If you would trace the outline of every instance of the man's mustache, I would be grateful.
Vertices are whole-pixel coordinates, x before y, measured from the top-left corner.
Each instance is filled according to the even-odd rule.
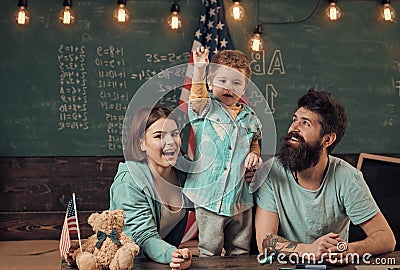
[[[287,141],[293,138],[297,139],[300,143],[305,143],[305,141],[303,137],[297,132],[291,131],[293,132],[289,132],[287,135],[283,136],[283,140],[286,141]]]

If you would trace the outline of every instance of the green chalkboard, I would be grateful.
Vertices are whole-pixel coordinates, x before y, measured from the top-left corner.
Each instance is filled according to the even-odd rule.
[[[127,2],[133,18],[127,25],[119,25],[113,21],[112,13],[117,1],[101,0],[74,1],[73,8],[77,15],[77,23],[71,27],[62,26],[57,20],[58,14],[62,7],[62,1],[43,0],[29,2],[29,10],[32,16],[32,23],[27,27],[21,27],[14,24],[13,15],[17,8],[17,1],[0,1],[1,64],[0,69],[0,129],[2,134],[0,144],[0,156],[83,156],[122,155],[121,144],[121,129],[125,112],[130,100],[138,89],[155,74],[170,67],[187,63],[198,21],[201,1],[179,1],[184,28],[177,32],[168,29],[167,22],[171,1],[133,0]],[[345,106],[348,112],[348,129],[342,142],[336,149],[335,153],[400,153],[400,25],[396,23],[385,23],[377,17],[380,1],[340,1],[343,14],[341,21],[331,22],[326,19],[324,12],[328,1],[269,0],[259,1],[241,1],[248,15],[242,22],[235,22],[227,16],[229,29],[235,48],[244,51],[252,61],[253,80],[264,95],[273,113],[278,139],[287,130],[297,99],[311,87],[332,92]],[[265,50],[260,53],[250,53],[247,43],[257,22],[262,25]],[[159,85],[154,91],[168,93],[160,102],[172,107],[179,99],[180,91],[175,85]],[[392,1],[393,7],[400,13],[400,1]],[[225,1],[226,6],[231,5],[231,1]]]

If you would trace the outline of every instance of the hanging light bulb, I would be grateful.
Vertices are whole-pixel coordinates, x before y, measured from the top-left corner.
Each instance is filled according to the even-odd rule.
[[[382,11],[382,16],[385,21],[390,22],[394,22],[396,15],[396,13],[393,7],[391,6],[390,1],[391,0],[383,0],[382,2],[383,6]]]
[[[72,5],[72,0],[64,0],[63,3],[64,8],[59,14],[59,21],[62,23],[66,25],[70,25],[74,24],[76,20],[76,16],[75,12],[71,9]]]
[[[233,19],[237,21],[241,21],[244,17],[245,16],[245,12],[243,6],[239,3],[242,1],[238,0],[233,0],[233,4],[230,8],[229,13],[233,18]]]
[[[15,17],[17,24],[22,25],[27,25],[30,23],[31,17],[29,13],[26,8],[27,8],[28,5],[27,0],[19,0],[18,3],[19,10],[15,13]]]
[[[127,3],[126,0],[118,0],[118,8],[114,10],[113,15],[115,20],[119,23],[124,23],[128,21],[130,17],[129,11],[125,7]]]
[[[250,40],[249,43],[250,49],[254,52],[258,52],[262,50],[263,48],[263,40],[261,37],[262,32],[261,30],[261,26],[259,25],[257,25],[254,30],[254,34]]]
[[[331,21],[335,21],[339,19],[341,17],[342,13],[341,9],[336,5],[337,1],[338,0],[329,0],[329,4],[330,3],[326,10],[326,13],[328,17]]]
[[[181,28],[182,26],[182,20],[179,14],[179,6],[178,4],[174,2],[171,7],[171,13],[172,13],[168,18],[168,23],[169,27],[173,30],[177,30]]]

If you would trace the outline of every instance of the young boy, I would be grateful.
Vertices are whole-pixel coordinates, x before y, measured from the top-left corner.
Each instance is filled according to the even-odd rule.
[[[247,105],[238,103],[246,88],[251,76],[251,71],[248,60],[242,52],[235,50],[227,50],[216,53],[211,61],[208,79],[212,94],[207,93],[206,82],[206,69],[208,65],[209,50],[201,47],[193,52],[194,65],[192,86],[189,99],[189,107],[188,114],[194,133],[196,145],[194,161],[188,176],[184,189],[185,194],[194,202],[199,232],[199,246],[200,256],[209,256],[220,255],[224,247],[227,256],[248,254],[251,238],[253,197],[249,190],[249,186],[244,177],[245,171],[254,169],[261,164],[259,141],[261,137],[261,123],[252,109]]]

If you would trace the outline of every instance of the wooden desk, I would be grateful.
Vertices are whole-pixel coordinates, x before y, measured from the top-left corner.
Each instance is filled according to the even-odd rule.
[[[267,270],[272,269],[276,270],[282,267],[291,267],[292,265],[288,264],[284,265],[280,264],[276,261],[271,264],[260,265],[257,260],[257,256],[252,255],[250,256],[226,257],[193,257],[192,262],[190,269],[245,269],[249,270],[256,269],[262,269]],[[136,258],[135,260],[134,269],[140,270],[143,269],[170,269],[167,265],[159,264],[152,261],[146,258]],[[390,253],[384,254],[380,256],[370,258],[370,262],[374,262],[376,258],[382,259],[383,258],[389,259],[394,257],[396,265],[400,264],[400,251]],[[333,266],[328,266],[328,269],[355,270],[355,265],[348,265],[346,266],[337,267]],[[62,270],[73,269],[77,269],[68,267],[64,261],[61,268]],[[389,267],[391,266],[387,265]]]

